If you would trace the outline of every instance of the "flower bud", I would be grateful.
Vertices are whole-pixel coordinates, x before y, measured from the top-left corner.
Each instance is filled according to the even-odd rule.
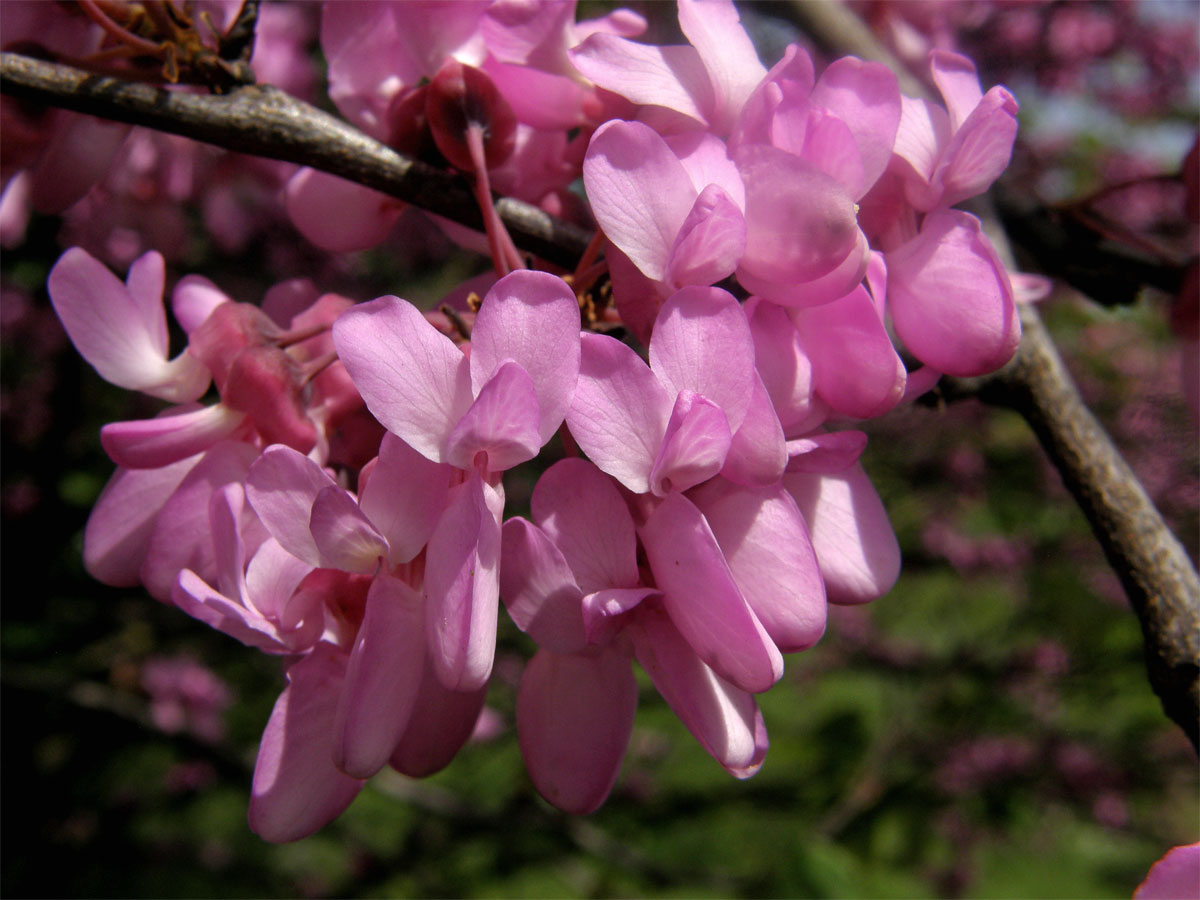
[[[515,140],[516,117],[489,77],[481,71],[450,59],[442,67],[429,85],[426,97],[426,113],[434,140],[445,157],[458,169],[469,172],[475,171],[468,141],[468,134],[473,127],[480,130],[487,168],[496,168],[512,154]]]

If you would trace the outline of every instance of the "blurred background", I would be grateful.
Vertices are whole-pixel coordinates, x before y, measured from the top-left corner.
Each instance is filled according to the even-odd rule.
[[[113,470],[96,437],[102,423],[154,414],[156,404],[107,385],[77,356],[54,318],[43,284],[63,247],[81,243],[119,270],[150,246],[168,256],[169,278],[200,271],[238,300],[257,301],[271,283],[298,275],[362,301],[387,292],[430,304],[481,266],[406,212],[384,248],[332,258],[302,241],[277,209],[272,178],[236,156],[148,135],[142,151],[63,216],[33,216],[0,256],[0,469],[3,729],[1,889],[6,896],[522,896],[1127,897],[1167,848],[1200,838],[1197,758],[1181,731],[1166,719],[1146,679],[1139,626],[1087,525],[1023,422],[1014,413],[929,398],[872,423],[864,464],[883,497],[904,552],[903,575],[891,593],[865,608],[833,608],[828,633],[814,649],[788,658],[784,680],[760,700],[772,742],[765,766],[751,781],[735,782],[701,749],[646,682],[631,745],[613,796],[595,815],[569,818],[540,800],[524,773],[512,722],[516,682],[533,645],[508,622],[503,627],[488,705],[474,740],[443,773],[419,782],[385,771],[332,826],[295,845],[268,846],[247,829],[246,808],[257,741],[283,682],[278,664],[137,591],[107,588],[89,579],[79,558],[86,515]],[[1005,82],[1022,102],[1022,136],[1011,171],[996,192],[1030,269],[1061,277],[1041,309],[1082,391],[1195,561],[1200,543],[1197,420],[1185,397],[1185,355],[1196,353],[1195,310],[1183,289],[1182,261],[1196,250],[1181,163],[1196,139],[1198,10],[1193,3],[865,3],[853,6],[892,49],[919,66],[930,46],[958,46],[978,61],[984,86]],[[741,7],[768,65],[797,33],[784,3]],[[288,14],[314,65],[309,90],[321,95],[314,6]],[[216,241],[204,226],[230,203],[245,224],[243,240]],[[672,6],[633,4],[654,21],[650,40],[670,39]],[[181,187],[163,169],[186,153],[193,183]],[[1047,261],[1044,246],[1057,236],[1067,242]]]

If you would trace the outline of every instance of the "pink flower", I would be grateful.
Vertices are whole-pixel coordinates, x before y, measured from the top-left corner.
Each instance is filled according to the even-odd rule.
[[[916,237],[887,252],[887,307],[899,338],[915,357],[941,373],[970,377],[1000,369],[1014,354],[1020,341],[1021,327],[1009,275],[976,217],[956,210],[938,210],[926,216]]]
[[[732,296],[719,288],[689,287],[676,292],[660,309],[650,344],[649,367],[626,345],[604,335],[585,334],[578,387],[566,420],[574,438],[596,465],[634,492],[662,497],[692,487],[720,473],[746,484],[770,484],[778,480],[785,462],[783,434],[754,365],[754,346],[744,311]]]
[[[473,329],[469,360],[447,337],[436,331],[413,305],[388,296],[348,310],[334,326],[334,344],[372,413],[390,430],[427,458],[491,476],[532,458],[557,430],[573,395],[578,368],[580,320],[575,296],[561,279],[545,273],[519,270],[499,280],[485,296]]]
[[[502,471],[532,458],[559,428],[574,393],[579,365],[579,309],[573,294],[561,278],[524,269],[500,279],[485,296],[473,327],[469,358],[409,303],[389,296],[347,311],[334,326],[334,343],[370,410],[386,428],[434,463],[447,463],[460,471],[463,483],[431,537],[425,588],[431,604],[426,621],[434,665],[446,688],[462,691],[479,689],[490,675],[495,643],[500,530],[503,502],[499,482]]]
[[[665,140],[649,127],[637,122],[609,121],[593,134],[584,162],[584,181],[592,209],[607,238],[621,250],[646,278],[658,283],[663,297],[686,285],[711,285],[733,273],[746,247],[746,225],[742,212],[746,194],[740,177],[721,140],[700,131]]]
[[[107,268],[82,249],[73,248],[65,252],[49,273],[48,288],[56,313],[79,353],[110,383],[177,403],[198,399],[208,387],[209,374],[199,360],[185,352],[169,361],[167,324],[163,304],[165,269],[161,254],[149,252],[134,262],[123,285]]]
[[[1133,893],[1134,900],[1193,900],[1200,897],[1200,843],[1173,848],[1152,866],[1146,878]]]
[[[515,622],[542,646],[522,677],[518,700],[518,736],[531,778],[546,799],[571,813],[589,813],[603,803],[615,781],[632,725],[638,695],[629,660],[636,656],[666,700],[709,753],[734,775],[745,778],[757,771],[766,753],[766,731],[752,695],[729,682],[706,664],[673,623],[664,605],[672,587],[644,585],[638,572],[634,522],[615,484],[585,460],[567,459],[553,465],[539,480],[531,500],[534,523],[517,517],[504,524],[502,596]],[[677,602],[692,600],[687,592]]]
[[[690,45],[658,46],[639,44],[613,34],[595,33],[569,54],[576,68],[595,84],[640,105],[639,118],[661,131],[678,131],[704,128],[718,135],[729,134],[744,103],[765,73],[731,0],[679,0],[679,24]]]
[[[935,49],[928,58],[931,74],[946,104],[946,110],[925,100],[903,99],[903,113],[896,138],[894,169],[904,181],[908,201],[919,210],[928,212],[940,207],[947,207],[985,191],[1008,165],[1017,129],[1017,101],[1003,86],[992,87],[985,95],[981,90],[975,67],[965,56]]]
[[[280,442],[309,452],[348,416],[361,409],[360,399],[332,352],[328,326],[351,301],[333,295],[315,296],[315,291],[303,291],[312,306],[291,316],[290,328],[284,329],[256,306],[234,303],[209,281],[194,275],[177,283],[173,298],[177,318],[189,333],[189,349],[168,361],[166,323],[162,305],[164,270],[162,256],[152,252],[133,263],[125,286],[85,251],[72,247],[56,264],[47,283],[56,311],[80,353],[110,382],[179,403],[196,399],[215,380],[222,402],[207,406],[188,401],[168,409],[153,419],[108,424],[101,430],[101,442],[116,464],[131,469],[161,468],[204,451],[230,437],[258,444]]]

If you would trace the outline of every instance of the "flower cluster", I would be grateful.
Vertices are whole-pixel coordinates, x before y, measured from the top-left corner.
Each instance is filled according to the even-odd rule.
[[[889,590],[899,571],[899,550],[881,502],[858,461],[867,439],[852,421],[881,415],[946,374],[981,375],[1007,362],[1021,337],[1010,279],[975,218],[952,205],[986,189],[1006,165],[1016,130],[1016,101],[1000,86],[984,93],[967,58],[936,51],[929,64],[946,105],[904,97],[886,67],[847,57],[820,73],[797,45],[769,70],[761,64],[731,2],[679,0],[684,46],[637,44],[641,18],[625,11],[575,24],[572,3],[327,4],[321,26],[333,101],[359,127],[394,146],[474,175],[487,237],[445,224],[452,237],[490,252],[497,276],[468,310],[427,313],[394,295],[359,304],[296,280],[275,286],[258,306],[236,302],[201,276],[180,279],[170,300],[188,347],[171,358],[163,302],[165,263],[155,252],[134,260],[124,284],[82,248],[67,250],[49,276],[49,295],[74,345],[106,380],[175,404],[154,419],[109,424],[100,437],[117,467],[85,530],[85,563],[102,582],[135,585],[247,645],[286,660],[287,681],[260,744],[250,807],[251,826],[267,840],[296,840],[335,818],[382,766],[420,777],[445,767],[474,730],[492,670],[500,605],[539,648],[522,675],[517,702],[518,739],[533,783],[552,804],[576,814],[596,810],[613,788],[631,733],[637,699],[635,661],[700,744],[733,776],[749,777],[762,765],[769,741],[756,698],[783,675],[783,655],[810,648],[824,632],[828,603],[866,603]],[[580,214],[569,184],[580,174],[604,241],[604,261],[567,276],[528,268],[489,206],[493,187],[567,216]],[[289,212],[304,235],[329,249],[369,246],[395,223],[396,202],[312,170],[299,170],[285,189]],[[505,517],[504,472],[535,460],[558,435],[568,454],[539,475],[529,517]],[[615,310],[594,279],[606,267]]]

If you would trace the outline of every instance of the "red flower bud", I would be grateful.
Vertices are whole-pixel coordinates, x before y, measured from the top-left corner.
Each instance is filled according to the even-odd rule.
[[[481,136],[486,166],[490,169],[502,164],[512,154],[517,120],[509,105],[497,90],[489,77],[483,72],[450,59],[441,68],[428,86],[426,98],[426,113],[434,140],[444,156],[459,170],[474,172],[476,168],[471,153],[467,135],[476,128]]]

